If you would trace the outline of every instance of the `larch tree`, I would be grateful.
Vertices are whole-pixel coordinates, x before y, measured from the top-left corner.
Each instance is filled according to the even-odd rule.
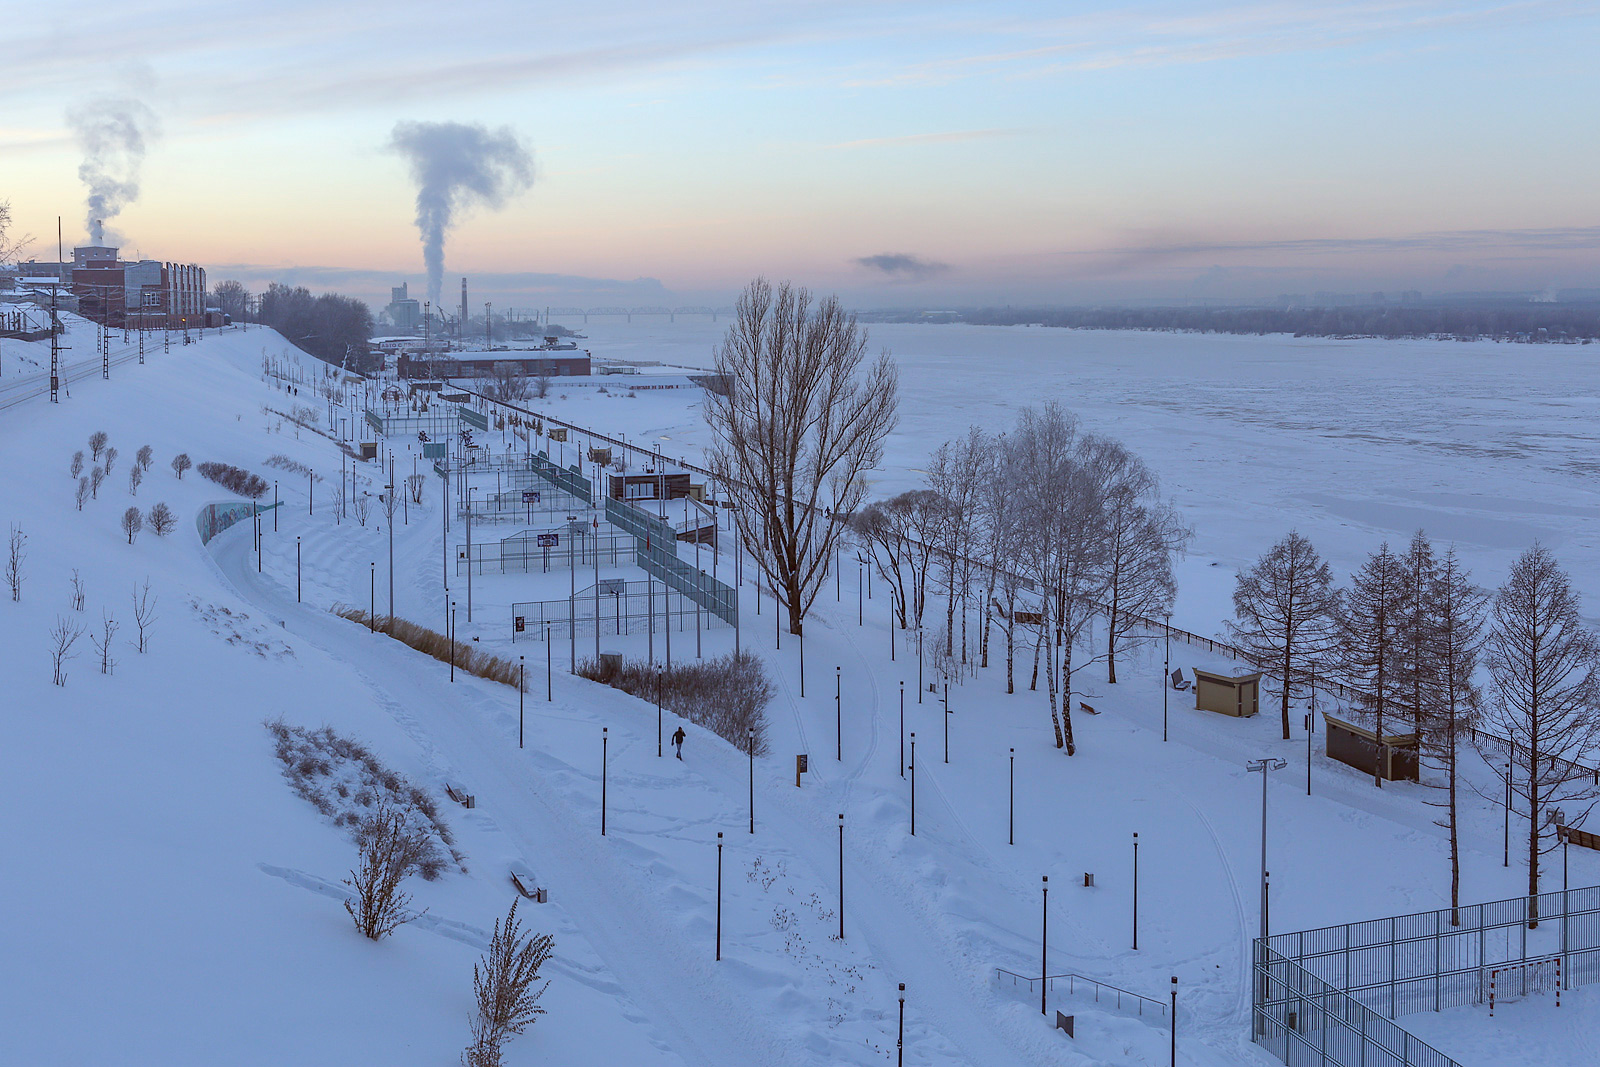
[[[1487,594],[1471,583],[1470,574],[1450,547],[1433,568],[1423,599],[1428,653],[1421,689],[1422,728],[1419,734],[1423,752],[1438,763],[1445,776],[1445,800],[1438,805],[1445,810],[1438,824],[1447,830],[1450,854],[1452,925],[1459,925],[1460,873],[1458,793],[1460,746],[1476,720],[1482,696],[1473,681],[1482,647]]]
[[[742,543],[756,560],[763,577],[786,607],[790,633],[801,634],[805,616],[825,582],[845,522],[866,497],[865,473],[880,463],[885,439],[897,423],[898,372],[887,352],[864,366],[867,336],[834,296],[814,304],[808,291],[757,279],[739,297],[736,316],[715,356],[716,370],[727,390],[710,392],[704,409],[715,439],[710,454],[711,470],[735,504],[735,523]]]
[[[1406,567],[1384,542],[1355,575],[1342,600],[1339,613],[1340,655],[1346,682],[1364,693],[1366,710],[1372,715],[1373,731],[1378,738],[1384,736],[1385,714],[1403,691],[1402,640],[1406,609]],[[1373,784],[1381,789],[1383,782],[1383,746],[1374,744]]]
[[[1301,681],[1332,647],[1337,637],[1338,595],[1332,583],[1331,570],[1308,539],[1293,530],[1246,570],[1239,574],[1233,596],[1235,619],[1228,625],[1232,636],[1257,666],[1269,666],[1283,679],[1280,701],[1282,737],[1290,738],[1289,702],[1301,691]]]
[[[1580,623],[1577,597],[1566,574],[1549,551],[1537,543],[1516,561],[1505,584],[1495,594],[1485,656],[1493,687],[1493,698],[1485,712],[1485,729],[1509,740],[1512,746],[1510,787],[1526,801],[1529,820],[1527,847],[1530,926],[1537,926],[1540,853],[1557,845],[1544,843],[1548,810],[1561,805],[1577,806],[1564,812],[1569,825],[1579,825],[1595,802],[1597,790],[1587,772],[1579,773],[1571,764],[1600,739],[1600,641]],[[1503,775],[1499,759],[1489,759],[1490,766]]]

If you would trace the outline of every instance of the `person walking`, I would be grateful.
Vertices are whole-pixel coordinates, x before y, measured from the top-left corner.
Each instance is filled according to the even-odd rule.
[[[681,724],[671,738],[676,750],[676,756],[681,762],[682,758],[682,746],[686,736]]]

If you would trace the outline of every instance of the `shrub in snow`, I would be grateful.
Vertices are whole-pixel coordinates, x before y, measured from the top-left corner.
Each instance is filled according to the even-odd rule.
[[[143,523],[142,515],[137,507],[129,507],[124,513],[121,520],[121,527],[127,536],[129,545],[132,544],[137,533],[142,529]]]
[[[514,900],[503,924],[497,919],[489,950],[474,967],[474,983],[478,1012],[472,1023],[472,1042],[461,1058],[466,1067],[500,1067],[503,1044],[508,1037],[522,1034],[545,1010],[537,1004],[548,985],[548,980],[534,989],[540,969],[553,954],[553,936],[546,934],[533,935],[524,931],[517,917],[518,901]]]
[[[424,834],[408,824],[404,814],[381,803],[364,821],[360,850],[360,866],[343,882],[355,891],[355,900],[345,900],[344,906],[358,929],[368,938],[378,940],[423,914],[409,911],[410,895],[399,890],[400,883],[415,868],[417,855],[432,846]]]
[[[163,502],[158,502],[150,510],[145,523],[159,536],[166,536],[175,526],[175,518],[170,508]]]
[[[757,656],[743,651],[674,667],[670,672],[659,672],[645,662],[625,662],[620,669],[610,669],[589,659],[579,664],[579,675],[622,690],[650,702],[660,700],[663,707],[719,735],[744,753],[750,744],[749,730],[754,730],[754,751],[757,756],[767,755],[765,709],[774,691]]]
[[[398,617],[370,619],[366,612],[337,605],[331,610],[336,614],[349,620],[384,632],[395,639],[442,662],[451,662],[451,642],[447,636]],[[454,660],[457,669],[473,675],[515,687],[519,684],[518,666],[510,661],[477,651],[471,644],[457,641],[455,645]]]
[[[19,526],[13,524],[10,528],[5,576],[13,601],[20,601],[20,591],[24,575],[22,568],[26,558],[25,547],[27,539],[25,534]]]
[[[276,720],[265,723],[276,741],[276,754],[284,768],[283,772],[295,792],[331,820],[351,833],[358,845],[363,845],[373,825],[371,817],[380,806],[403,815],[408,826],[420,832],[428,847],[414,851],[411,858],[415,870],[429,881],[439,878],[452,858],[464,872],[463,856],[453,848],[454,838],[431,795],[378,761],[364,746],[325,727],[313,731]]]
[[[235,466],[210,461],[199,464],[196,468],[201,475],[231,491],[250,499],[257,499],[264,495],[270,487],[269,483],[260,477]]]

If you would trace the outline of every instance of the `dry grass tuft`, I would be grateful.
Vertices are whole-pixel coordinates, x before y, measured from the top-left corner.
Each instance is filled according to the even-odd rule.
[[[451,641],[447,636],[402,618],[377,617],[375,627],[368,613],[360,609],[336,605],[331,610],[342,618],[382,632],[408,646],[445,663],[451,662]],[[517,688],[519,681],[517,664],[482,652],[468,643],[456,641],[454,660],[456,668],[476,676]]]
[[[682,664],[659,674],[660,703],[684,718],[719,735],[744,753],[750,744],[748,731],[754,729],[754,751],[757,756],[767,755],[765,709],[774,692],[759,659],[748,651]],[[652,703],[658,699],[658,672],[646,662],[625,661],[619,670],[609,670],[591,659],[579,663],[578,675],[612,686]]]

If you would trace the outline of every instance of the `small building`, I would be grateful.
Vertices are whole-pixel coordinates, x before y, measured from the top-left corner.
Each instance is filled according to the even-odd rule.
[[[1194,669],[1195,681],[1196,709],[1210,711],[1236,717],[1250,717],[1256,715],[1259,709],[1259,683],[1262,676],[1259,672],[1235,677]]]
[[[679,473],[659,472],[639,472],[637,473],[611,474],[609,483],[610,497],[619,500],[642,500],[675,499],[689,496],[691,492],[690,474],[686,472]]]
[[[1375,767],[1384,780],[1419,782],[1419,739],[1416,733],[1384,734],[1381,738],[1372,731],[1355,723],[1324,714],[1327,756],[1368,774],[1374,773]]]
[[[523,350],[511,349],[492,352],[465,352],[457,351],[439,355],[419,356],[407,352],[400,355],[395,366],[401,378],[487,378],[495,375],[498,366],[510,366],[515,373],[535,378],[589,377],[591,370],[590,356],[585,352],[557,355],[538,350]]]

